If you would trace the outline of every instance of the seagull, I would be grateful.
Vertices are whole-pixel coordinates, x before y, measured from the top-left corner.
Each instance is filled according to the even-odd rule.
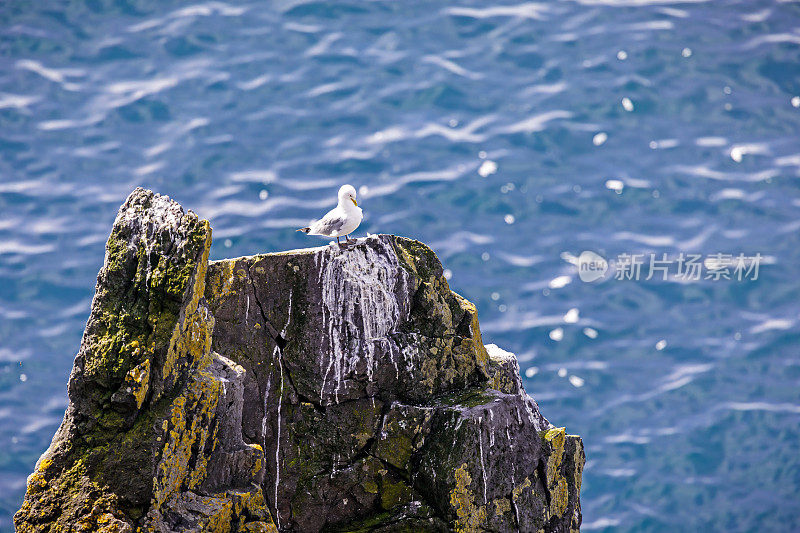
[[[321,219],[307,227],[301,228],[297,230],[308,235],[318,235],[328,237],[337,237],[337,243],[342,244],[338,239],[342,236],[346,236],[347,243],[351,240],[347,236],[359,226],[363,217],[362,209],[358,207],[356,199],[356,190],[352,185],[346,184],[341,187],[338,192],[338,206],[331,210]]]

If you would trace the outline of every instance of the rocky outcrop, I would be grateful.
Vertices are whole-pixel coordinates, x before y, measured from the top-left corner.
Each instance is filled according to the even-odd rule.
[[[450,290],[434,252],[419,242],[389,235],[369,236],[345,247],[332,246],[208,262],[211,226],[166,197],[137,188],[121,208],[110,236],[89,320],[69,382],[69,406],[59,430],[28,481],[28,492],[14,520],[18,531],[573,531],[581,526],[579,495],[584,456],[581,439],[551,425],[522,388],[516,358],[493,345],[483,346],[475,306]]]

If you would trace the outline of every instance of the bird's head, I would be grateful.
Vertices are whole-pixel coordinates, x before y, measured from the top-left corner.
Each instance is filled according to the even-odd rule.
[[[356,189],[351,185],[347,184],[342,186],[339,190],[338,195],[338,199],[339,205],[343,206],[348,205],[348,202],[352,202],[357,208],[358,205],[356,199]]]

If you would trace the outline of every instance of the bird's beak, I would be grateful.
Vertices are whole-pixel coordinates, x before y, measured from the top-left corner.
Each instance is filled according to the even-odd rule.
[[[351,200],[354,204],[357,208],[358,206],[358,205],[355,199],[353,198],[351,198]]]

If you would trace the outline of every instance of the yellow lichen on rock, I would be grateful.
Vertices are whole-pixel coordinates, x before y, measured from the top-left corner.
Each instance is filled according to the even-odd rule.
[[[450,504],[455,510],[457,517],[454,526],[456,532],[461,533],[475,533],[480,531],[486,520],[486,506],[478,506],[475,502],[475,496],[469,487],[473,481],[469,473],[467,464],[463,463],[454,473],[456,483],[454,488],[450,493]]]
[[[205,296],[212,303],[232,296],[236,296],[241,293],[241,282],[247,281],[248,275],[246,268],[236,268],[237,259],[225,259],[212,262],[213,266],[210,273],[207,274],[206,289]],[[257,266],[256,269],[263,272],[263,268]]]
[[[258,444],[248,444],[247,446],[261,453],[256,455],[257,459],[254,461],[251,471],[251,477],[256,478],[261,472],[264,467],[264,459],[263,448]]]
[[[199,301],[204,295],[205,291],[206,275],[208,267],[208,261],[212,240],[212,230],[207,219],[200,222],[204,230],[206,236],[201,255],[198,261],[194,275],[190,283],[191,289],[191,297],[186,306],[186,315],[192,314],[198,309]]]
[[[544,440],[550,443],[551,447],[551,452],[548,458],[546,471],[547,475],[547,479],[542,481],[547,484],[550,494],[550,503],[548,511],[548,518],[555,516],[561,517],[566,510],[569,502],[568,484],[562,472],[562,464],[564,457],[565,427],[549,429],[544,435]]]
[[[47,477],[47,470],[52,463],[52,459],[43,457],[38,462],[34,471],[27,479],[27,492],[32,494],[43,490],[48,486]]]
[[[201,455],[194,469],[195,475],[188,469],[193,449],[203,450],[210,435],[211,430],[208,423],[217,407],[217,403],[222,392],[222,383],[206,372],[200,370],[187,386],[185,391],[172,402],[169,411],[169,418],[165,420],[164,443],[161,454],[161,460],[157,466],[153,489],[153,505],[159,508],[171,495],[184,487],[192,488],[202,481],[207,460]],[[191,413],[192,417],[187,419],[187,413]]]
[[[457,293],[453,293],[462,309],[471,316],[471,320],[470,327],[472,336],[471,339],[476,359],[476,365],[482,372],[486,376],[488,376],[488,361],[489,357],[482,340],[482,336],[478,319],[477,307],[471,302]]]
[[[239,533],[277,533],[278,529],[277,528],[272,521],[268,522],[260,521],[255,522],[249,522],[242,525],[239,530]]]
[[[231,523],[233,516],[233,504],[229,498],[222,498],[204,497],[204,503],[208,506],[213,506],[216,512],[210,515],[207,522],[203,524],[202,531],[209,533],[229,533]]]
[[[501,516],[506,513],[511,511],[511,505],[510,501],[506,498],[499,498],[492,501],[495,505],[495,516]]]
[[[210,299],[227,297],[234,293],[234,270],[235,262],[231,260],[224,260],[216,262],[219,266],[214,270],[214,274],[208,279],[208,293],[211,297]]]
[[[132,394],[136,402],[136,408],[140,410],[149,390],[150,370],[150,359],[148,358],[141,363],[129,371],[125,376],[124,385]]]
[[[530,478],[526,477],[521,485],[516,485],[512,490],[512,498],[514,502],[520,499],[522,492],[526,489],[531,489],[532,485]]]
[[[207,236],[200,263],[197,268],[197,272],[191,284],[192,289],[191,296],[182,314],[184,320],[179,320],[176,324],[170,339],[168,352],[163,365],[162,380],[168,383],[180,371],[196,361],[198,368],[205,368],[210,362],[210,355],[211,339],[214,327],[214,319],[206,306],[199,303],[205,292],[205,278],[211,242],[211,230],[208,226]],[[207,227],[207,221],[203,221]]]
[[[501,372],[495,372],[490,378],[488,382],[488,386],[493,389],[504,392],[508,393],[512,393],[513,382],[509,379],[507,375]]]
[[[277,533],[277,528],[274,523],[264,497],[263,490],[259,487],[254,486],[251,490],[246,492],[234,491],[229,491],[225,496],[233,502],[232,514],[240,523],[239,531],[260,531],[273,532]]]
[[[425,360],[422,366],[421,372],[424,377],[424,379],[420,382],[426,389],[430,391],[434,390],[435,383],[437,375],[438,368],[435,359],[431,358]]]

